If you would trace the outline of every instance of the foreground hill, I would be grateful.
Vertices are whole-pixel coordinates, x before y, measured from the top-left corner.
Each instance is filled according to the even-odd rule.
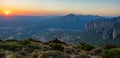
[[[72,44],[68,44],[60,40],[59,41],[56,37],[56,39],[46,42],[38,41],[39,40],[30,39],[22,41],[18,41],[13,39],[11,40],[4,40],[6,41],[0,40],[0,58],[120,58],[120,48],[116,47],[115,45],[109,44],[106,45],[102,47],[96,46],[93,45],[88,43]]]

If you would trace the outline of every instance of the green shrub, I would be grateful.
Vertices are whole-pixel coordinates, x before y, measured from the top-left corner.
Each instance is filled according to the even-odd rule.
[[[87,54],[87,51],[82,50],[80,51],[79,51],[77,55],[86,54]]]
[[[94,46],[88,43],[84,43],[86,44],[82,44],[81,48],[86,51],[89,51],[95,48]]]
[[[30,38],[28,38],[29,41],[39,43],[44,43],[41,41],[36,39]]]
[[[101,54],[102,58],[120,58],[120,49],[112,49],[108,50],[104,50]]]
[[[103,49],[101,48],[96,48],[91,51],[91,55],[100,55],[102,53]]]
[[[27,52],[25,51],[22,51],[18,52],[15,56],[15,58],[26,58],[27,54]]]
[[[69,49],[65,49],[65,53],[67,54],[71,54],[75,53],[75,49],[71,48],[67,48]]]
[[[42,45],[42,51],[52,50],[51,49],[51,47],[47,45]]]
[[[48,42],[51,43],[57,43],[66,44],[66,43],[62,41],[57,38],[54,39]]]
[[[33,52],[31,56],[33,56],[30,58],[38,58],[40,53],[37,52]]]
[[[61,44],[57,44],[54,43],[50,44],[51,49],[53,50],[64,51],[64,46]]]
[[[14,39],[9,39],[5,40],[5,42],[18,42],[18,40]]]
[[[78,56],[75,57],[78,58],[91,58],[91,57],[87,55],[82,54]]]
[[[106,49],[109,49],[116,48],[116,46],[112,44],[107,44],[103,47]]]
[[[81,51],[77,54],[79,55],[74,58],[91,58],[87,53],[86,51]]]
[[[26,52],[30,53],[37,49],[41,49],[42,48],[38,45],[34,44],[29,44],[24,46],[24,51],[28,51]]]
[[[23,45],[31,44],[31,41],[27,40],[22,41],[18,42]]]
[[[40,57],[41,58],[69,58],[69,56],[64,55],[62,52],[58,51],[47,51],[43,53]]]
[[[2,47],[3,49],[13,51],[17,51],[21,50],[23,46],[19,44],[15,43],[6,43],[2,45]]]

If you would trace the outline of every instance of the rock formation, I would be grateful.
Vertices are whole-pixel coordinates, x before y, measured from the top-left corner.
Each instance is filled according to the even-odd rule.
[[[108,19],[102,18],[95,20],[90,23],[86,23],[86,30],[89,31],[93,30],[97,33],[101,33],[102,35],[102,39],[120,39],[120,17],[115,17],[117,18]]]

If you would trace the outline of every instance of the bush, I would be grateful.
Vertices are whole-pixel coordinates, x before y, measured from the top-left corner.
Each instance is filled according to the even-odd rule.
[[[51,47],[47,45],[42,45],[42,51],[52,50],[51,49]]]
[[[31,44],[31,41],[27,40],[23,40],[25,41],[18,42],[23,45]]]
[[[2,50],[0,50],[0,58],[6,58],[5,52]]]
[[[15,43],[6,43],[2,45],[2,47],[3,49],[13,51],[17,51],[21,50],[23,46],[19,44]]]
[[[43,43],[43,42],[36,39],[30,38],[27,39],[32,42]]]
[[[81,54],[75,57],[76,58],[91,58],[88,54],[84,53],[81,53]]]
[[[48,42],[51,43],[57,43],[66,44],[66,43],[62,41],[57,38],[54,39]]]
[[[96,48],[91,51],[91,55],[100,55],[102,52],[103,51],[102,48]]]
[[[69,58],[69,56],[64,55],[62,52],[58,51],[47,51],[43,53],[40,57],[41,58]]]
[[[83,50],[82,50],[80,51],[79,51],[77,55],[86,54],[87,54],[87,52]]]
[[[29,44],[24,46],[24,51],[28,51],[26,52],[30,53],[37,49],[41,49],[42,48],[38,45],[34,44]]]
[[[71,48],[67,48],[69,49],[65,49],[65,53],[67,54],[71,54],[75,53],[75,50]]]
[[[75,57],[78,58],[92,58],[90,56],[83,54],[80,55]]]
[[[18,40],[12,39],[8,39],[4,42],[18,42]]]
[[[37,52],[33,52],[31,55],[31,58],[38,58],[40,53],[40,51],[39,53],[37,49]]]
[[[111,49],[109,50],[104,50],[101,55],[102,57],[103,58],[120,58],[120,49]]]
[[[95,48],[93,45],[86,43],[84,44],[82,44],[81,48],[86,51],[90,51]]]
[[[53,44],[50,44],[51,49],[53,50],[64,51],[64,46],[60,44],[56,44],[52,43]]]
[[[108,44],[104,46],[105,49],[109,49],[116,48],[116,46],[112,44]]]

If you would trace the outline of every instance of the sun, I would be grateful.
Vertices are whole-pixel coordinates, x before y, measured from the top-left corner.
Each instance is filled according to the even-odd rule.
[[[5,15],[9,15],[11,12],[9,10],[5,10],[7,11],[4,11]]]

